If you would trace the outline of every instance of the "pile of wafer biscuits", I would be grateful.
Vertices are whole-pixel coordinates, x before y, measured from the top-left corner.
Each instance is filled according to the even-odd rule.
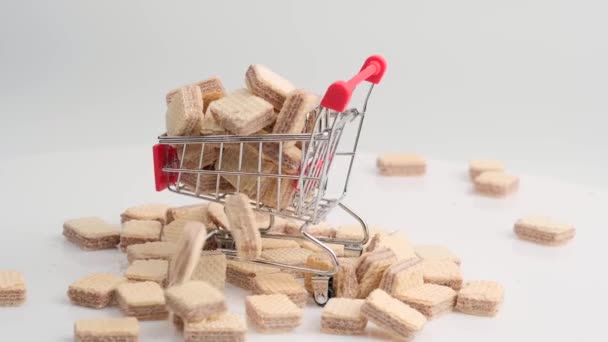
[[[308,90],[298,88],[291,82],[262,64],[250,65],[245,74],[245,87],[232,91],[226,91],[220,79],[214,77],[180,87],[167,93],[166,130],[168,136],[248,135],[281,134],[297,134],[311,131],[315,112],[320,99]],[[261,147],[256,144],[192,144],[177,146],[182,169],[195,170],[199,169],[232,172],[254,172],[296,174],[300,166],[302,158],[301,146],[297,146],[296,141],[285,141],[284,143],[270,142],[264,143]],[[281,180],[281,187],[277,186],[277,180],[264,177],[260,180],[255,176],[222,175],[220,180],[215,174],[198,175],[193,172],[183,172],[179,180],[187,188],[198,193],[215,192],[230,192],[236,189],[252,198],[259,198],[260,202],[270,207],[281,208],[288,206],[296,190],[285,179]]]
[[[304,311],[314,307],[312,276],[276,267],[247,262],[248,257],[323,270],[332,269],[331,259],[312,242],[289,239],[260,238],[259,227],[269,223],[267,218],[252,211],[246,194],[228,196],[225,205],[214,203],[174,207],[162,204],[145,204],[128,208],[121,214],[122,228],[118,229],[100,218],[68,219],[65,226],[75,233],[66,235],[66,239],[86,250],[112,248],[123,253],[129,265],[123,274],[109,272],[84,274],[68,286],[67,295],[72,304],[98,310],[116,305],[123,313],[124,319],[101,317],[76,322],[73,330],[77,340],[100,341],[108,338],[136,342],[140,332],[139,321],[171,320],[187,341],[244,341],[248,330],[254,329],[261,333],[287,333],[297,329],[302,324]],[[495,281],[481,280],[465,281],[461,270],[462,260],[445,246],[429,245],[413,245],[403,232],[388,232],[375,226],[370,233],[371,238],[361,255],[347,255],[343,245],[327,244],[339,257],[339,267],[330,286],[334,295],[319,314],[319,330],[326,334],[358,335],[371,333],[369,326],[375,325],[397,339],[410,339],[423,329],[427,321],[452,311],[481,316],[494,316],[499,312],[504,295],[502,286]],[[308,229],[316,236],[358,241],[363,237],[363,228],[351,225],[335,226],[323,223]],[[228,260],[224,254],[206,240],[207,233],[219,228],[229,230],[235,239],[237,251],[244,260]],[[243,289],[246,293],[243,297],[244,317],[228,306],[224,294],[226,283]],[[273,233],[289,235],[294,233],[293,222],[276,220]],[[108,234],[113,234],[113,243],[108,245]]]

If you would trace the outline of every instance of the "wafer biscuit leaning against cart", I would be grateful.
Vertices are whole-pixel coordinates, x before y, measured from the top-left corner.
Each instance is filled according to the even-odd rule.
[[[235,241],[238,256],[251,260],[260,257],[262,253],[262,241],[253,210],[250,203],[252,201],[244,194],[241,193],[228,196],[225,202],[225,210],[230,226],[230,231]]]
[[[295,90],[295,86],[288,80],[261,64],[253,64],[247,69],[245,77],[245,82],[249,90],[256,95],[271,103],[275,110],[279,111],[281,110],[286,99],[291,92]]]
[[[202,223],[195,222],[191,221],[186,225],[178,243],[178,251],[170,260],[168,271],[168,279],[167,283],[168,287],[180,284],[190,279],[199,261],[202,249],[205,243],[207,233],[205,227]]]

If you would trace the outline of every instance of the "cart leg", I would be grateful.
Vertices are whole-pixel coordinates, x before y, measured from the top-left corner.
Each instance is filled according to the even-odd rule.
[[[363,247],[369,240],[370,236],[369,235],[369,230],[368,225],[365,220],[344,203],[338,203],[339,207],[345,211],[355,219],[361,226],[363,233],[363,239],[360,241],[352,241],[350,245],[345,245],[345,249],[349,250],[353,254],[359,255],[362,253]]]
[[[325,306],[328,301],[335,296],[333,288],[333,277],[313,275],[312,278],[313,298],[316,303],[321,306]]]

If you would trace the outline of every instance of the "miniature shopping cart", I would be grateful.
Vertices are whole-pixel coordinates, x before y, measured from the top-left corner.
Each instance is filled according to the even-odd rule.
[[[346,194],[369,98],[375,85],[381,81],[386,68],[386,61],[380,56],[376,55],[368,58],[357,75],[348,81],[338,81],[330,85],[318,107],[307,114],[305,133],[297,134],[272,134],[241,136],[232,135],[176,136],[160,135],[158,144],[153,147],[156,187],[157,191],[168,189],[176,193],[216,202],[223,203],[229,194],[241,192],[245,180],[257,187],[256,196],[250,196],[253,209],[270,217],[268,225],[260,228],[262,237],[285,239],[307,239],[328,255],[333,266],[331,270],[321,270],[269,261],[260,258],[248,261],[275,266],[296,272],[313,273],[314,300],[322,306],[333,296],[332,277],[338,270],[338,260],[335,253],[324,243],[341,244],[350,255],[360,255],[364,244],[370,239],[366,222],[343,202]],[[361,227],[363,237],[358,241],[313,236],[309,231],[310,227],[322,221],[334,207],[339,207],[356,220]],[[223,226],[207,235],[208,242],[211,238],[230,259],[239,259],[230,232]],[[287,203],[281,203],[282,196],[276,196],[276,203],[261,202],[259,189],[270,181],[277,187],[276,193],[281,194],[281,187],[294,186],[293,194]],[[283,149],[295,145],[301,149],[301,160],[297,172],[289,172],[283,165]],[[277,234],[270,230],[277,217],[296,221],[300,227],[298,234]],[[370,85],[361,110],[347,107],[356,86],[366,80]],[[337,196],[327,192],[332,165],[337,165],[339,159],[346,168],[345,176],[331,181],[339,182]],[[263,153],[265,144],[271,144],[278,148],[278,167],[269,172],[264,165]],[[238,151],[238,166],[229,169],[222,166],[226,151]],[[202,167],[205,156],[213,149],[220,151],[213,169]],[[339,144],[346,129],[354,129],[353,144],[345,148]],[[246,149],[258,151],[257,166],[245,160]],[[226,191],[221,185],[227,176],[236,181],[234,189]],[[193,150],[197,159],[192,163]],[[213,186],[209,188],[210,179]],[[189,163],[184,162],[189,157]]]

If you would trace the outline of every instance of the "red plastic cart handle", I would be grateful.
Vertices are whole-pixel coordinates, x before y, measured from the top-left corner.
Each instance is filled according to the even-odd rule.
[[[168,160],[175,160],[177,157],[177,153],[176,149],[171,146],[167,145],[159,144],[153,145],[153,152],[154,172],[156,191],[162,191],[166,189],[168,185],[177,181],[177,173],[167,173],[163,172],[162,168],[166,166]]]
[[[329,86],[321,102],[321,106],[340,112],[345,111],[352,96],[352,94],[357,85],[363,81],[367,81],[375,84],[379,84],[386,70],[387,64],[385,59],[379,55],[374,55],[367,58],[362,67],[359,73],[348,81],[339,81],[335,82]]]

